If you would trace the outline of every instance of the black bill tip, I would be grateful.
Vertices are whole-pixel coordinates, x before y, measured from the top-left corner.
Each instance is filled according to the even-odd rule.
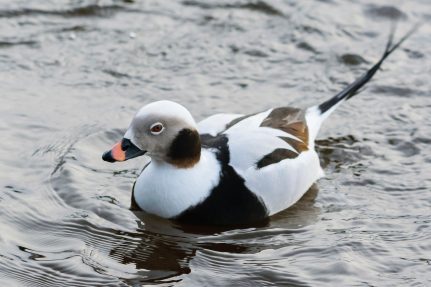
[[[103,153],[102,158],[104,161],[114,163],[112,162],[116,162],[116,161],[113,157],[111,151],[107,151]]]

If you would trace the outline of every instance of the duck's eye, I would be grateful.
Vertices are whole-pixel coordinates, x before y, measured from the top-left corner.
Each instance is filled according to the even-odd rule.
[[[162,124],[158,122],[156,123],[154,123],[150,128],[151,133],[155,135],[157,135],[161,133],[164,129],[164,128],[163,124]]]

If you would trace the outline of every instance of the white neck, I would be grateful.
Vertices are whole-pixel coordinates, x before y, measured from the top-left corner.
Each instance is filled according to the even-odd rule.
[[[201,153],[200,161],[191,168],[178,168],[168,163],[156,160],[152,161],[150,165],[146,167],[138,178],[135,185],[134,194],[135,200],[139,207],[145,211],[166,218],[171,218],[176,216],[190,207],[198,204],[204,200],[210,193],[213,188],[219,183],[219,179],[221,167],[213,152],[203,149]]]

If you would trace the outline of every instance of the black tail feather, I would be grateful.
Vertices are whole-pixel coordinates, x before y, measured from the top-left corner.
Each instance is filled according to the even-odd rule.
[[[319,109],[322,114],[328,111],[332,107],[342,100],[346,100],[352,97],[358,93],[359,89],[363,87],[368,81],[370,81],[381,65],[388,56],[395,50],[409,37],[418,29],[420,25],[416,24],[413,28],[402,37],[396,44],[392,45],[395,31],[395,26],[393,26],[384,52],[382,56],[379,61],[364,74],[333,97],[318,106]]]

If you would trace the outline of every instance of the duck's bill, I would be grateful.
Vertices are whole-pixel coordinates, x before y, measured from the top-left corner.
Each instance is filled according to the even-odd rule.
[[[113,146],[114,147],[110,150],[105,152],[102,157],[103,160],[109,162],[123,161],[131,159],[145,154],[147,152],[145,151],[140,149],[135,145],[128,139],[125,138]]]

